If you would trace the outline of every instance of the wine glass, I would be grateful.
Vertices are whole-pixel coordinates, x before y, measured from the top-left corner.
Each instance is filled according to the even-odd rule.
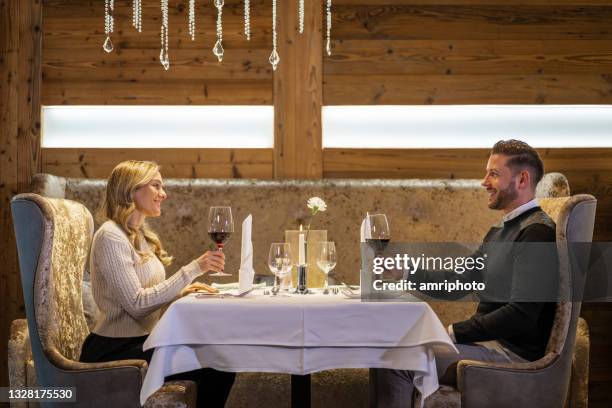
[[[391,235],[387,218],[385,214],[368,214],[366,222],[367,222],[366,228],[370,228],[369,229],[366,241],[375,251],[378,254],[383,253],[391,239]]]
[[[328,275],[331,270],[336,266],[337,262],[337,258],[335,244],[334,242],[319,242],[319,250],[317,258],[317,266],[324,272],[325,276],[324,290],[323,293],[327,294],[329,293],[328,284]]]
[[[287,275],[290,271],[292,267],[291,252],[291,248],[289,243],[272,243],[269,251],[268,264],[270,270],[275,276],[274,285],[272,293],[274,294],[278,293],[280,287],[279,284]],[[287,292],[288,288],[284,291]]]
[[[216,243],[218,251],[222,251],[226,242],[230,239],[234,229],[231,207],[225,206],[212,206],[209,211],[209,222],[208,233],[211,239]],[[230,276],[232,275],[224,272],[218,272],[210,275],[211,276]]]

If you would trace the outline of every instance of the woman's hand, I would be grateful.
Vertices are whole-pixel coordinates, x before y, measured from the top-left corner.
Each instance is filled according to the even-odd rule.
[[[223,272],[225,264],[225,254],[220,251],[207,251],[201,256],[196,259],[198,263],[202,272],[214,271],[215,272]]]
[[[200,292],[217,293],[219,292],[219,290],[203,283],[199,282],[195,282],[187,286],[182,290],[180,295],[181,297],[200,291]]]

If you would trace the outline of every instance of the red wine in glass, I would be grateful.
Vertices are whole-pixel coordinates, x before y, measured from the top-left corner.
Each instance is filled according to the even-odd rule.
[[[212,241],[216,243],[218,250],[222,250],[226,242],[231,238],[232,232],[209,232],[209,235]]]
[[[390,241],[390,238],[371,239],[367,238],[369,239],[366,239],[366,243],[371,246],[374,250],[376,254],[381,254],[384,252]]]
[[[218,251],[222,251],[226,242],[229,240],[234,230],[233,218],[232,217],[231,207],[223,206],[210,207],[209,214],[209,222],[208,233],[211,239],[216,243]],[[231,275],[224,272],[217,272],[210,275],[212,276],[229,276]]]

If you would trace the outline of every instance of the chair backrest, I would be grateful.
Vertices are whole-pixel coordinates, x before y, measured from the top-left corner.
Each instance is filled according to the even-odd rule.
[[[60,370],[69,370],[69,361],[78,361],[81,345],[89,332],[84,315],[82,303],[82,278],[89,251],[93,233],[93,220],[89,211],[81,204],[70,200],[46,198],[35,194],[21,194],[13,198],[11,205],[16,237],[25,306],[38,384],[42,386],[58,384],[53,378]]]
[[[562,395],[566,395],[570,377],[575,338],[581,304],[574,296],[581,296],[575,288],[582,288],[584,283],[575,281],[577,277],[584,279],[577,270],[571,268],[576,268],[580,271],[585,271],[588,261],[588,252],[580,254],[576,259],[576,250],[589,249],[585,247],[576,248],[571,244],[580,243],[591,243],[593,234],[596,206],[597,201],[592,195],[581,194],[569,197],[539,199],[540,206],[556,222],[556,235],[559,264],[559,288],[561,301],[557,304],[554,322],[544,358],[539,361],[538,368],[549,368],[551,372],[550,383],[556,383],[565,391]]]
[[[551,173],[546,173],[537,185],[535,194],[537,198],[566,197],[571,195],[570,191],[569,182],[563,173],[553,172]],[[59,180],[55,185],[61,184]]]

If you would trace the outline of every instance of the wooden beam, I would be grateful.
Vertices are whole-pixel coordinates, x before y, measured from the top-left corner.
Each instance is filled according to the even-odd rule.
[[[39,171],[40,161],[39,147],[40,143],[40,92],[41,80],[40,61],[42,13],[41,0],[18,1],[0,0],[0,265],[0,296],[2,300],[0,311],[0,386],[8,386],[7,345],[10,326],[13,319],[24,316],[23,298],[18,269],[16,247],[10,209],[10,201],[15,194],[26,191],[33,174]]]
[[[17,269],[16,249],[10,210],[10,200],[17,192],[17,161],[18,87],[19,31],[18,26],[19,2],[8,0],[0,0],[0,76],[1,80],[0,97],[0,262],[3,266],[0,270],[0,296],[3,300],[0,310],[0,386],[8,386],[7,344],[11,319],[15,317],[14,301],[17,297],[16,293],[11,293]]]
[[[41,171],[40,148],[41,112],[41,95],[42,73],[41,69],[42,41],[42,0],[31,0],[22,3],[19,18],[20,49],[18,81],[19,85],[18,108],[18,130],[17,137],[18,155],[17,159],[18,173],[18,192],[27,192],[33,175]]]
[[[155,161],[162,166],[162,175],[166,178],[255,178],[271,179],[273,174],[273,156],[272,149],[112,149],[80,148],[76,149],[54,148],[46,148],[42,150],[43,172],[65,177],[86,178],[108,178],[113,168],[120,162],[126,160],[150,160]]]
[[[483,104],[612,104],[612,76],[607,74],[597,75],[475,75],[381,75],[373,74],[356,76],[336,75],[326,75],[324,85],[325,105],[427,105],[438,104],[442,105]]]
[[[458,39],[438,40],[334,40],[333,55],[324,60],[324,75],[409,75],[413,76],[428,75],[548,75],[556,74],[567,75],[598,75],[610,73],[612,69],[612,40],[542,40],[538,39],[522,40],[462,40]]]
[[[272,83],[268,80],[249,80],[239,81],[210,79],[204,80],[169,80],[165,81],[155,80],[144,81],[138,80],[107,81],[101,80],[90,81],[86,80],[71,80],[45,81],[42,98],[45,105],[193,105],[270,105],[272,101]]]
[[[275,137],[274,176],[281,179],[294,178],[322,178],[322,131],[321,118],[322,96],[322,6],[322,0],[305,2],[305,25],[303,34],[298,33],[297,14],[297,2],[279,2],[278,13],[278,49],[281,61],[274,75]]]
[[[423,5],[418,2],[394,0],[380,4],[363,5],[361,1],[355,1],[350,4],[335,4],[334,9],[334,37],[339,40],[370,39],[384,40],[389,39],[431,39],[444,40],[448,39],[498,40],[527,40],[531,39],[550,40],[595,40],[612,39],[610,24],[612,16],[612,6],[609,2],[604,5],[546,5],[510,5],[500,0],[497,4],[473,4],[467,0],[460,4],[445,4]]]

